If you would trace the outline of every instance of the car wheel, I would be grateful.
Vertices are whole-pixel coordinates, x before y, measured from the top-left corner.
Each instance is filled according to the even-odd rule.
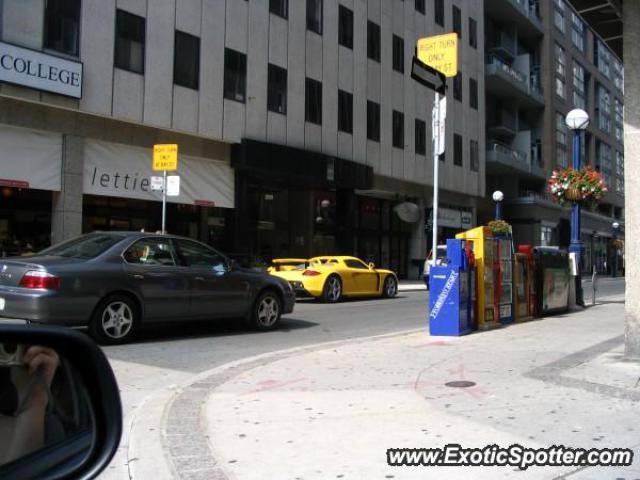
[[[135,302],[130,298],[124,295],[111,295],[103,300],[96,309],[90,324],[90,333],[99,343],[106,344],[118,344],[130,341],[134,334],[139,320],[139,309]]]
[[[385,298],[392,298],[396,296],[398,291],[398,286],[397,281],[392,275],[388,275],[385,279],[383,286],[383,290],[382,295]]]
[[[342,297],[342,283],[340,279],[337,275],[332,275],[328,277],[325,283],[322,297],[323,301],[330,303],[335,303],[339,301]]]
[[[250,325],[256,329],[264,331],[274,329],[277,325],[281,317],[282,309],[282,302],[276,293],[271,291],[267,291],[259,295],[255,302],[254,306],[251,312],[249,320]]]

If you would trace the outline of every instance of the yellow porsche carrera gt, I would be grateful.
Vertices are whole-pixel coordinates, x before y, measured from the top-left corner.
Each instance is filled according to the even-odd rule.
[[[268,270],[270,274],[283,278],[289,282],[298,295],[318,298],[331,303],[338,302],[342,297],[369,296],[394,297],[398,290],[398,280],[396,275],[392,270],[378,269],[372,264],[367,265],[358,258],[347,256],[322,256],[309,259],[274,259]]]

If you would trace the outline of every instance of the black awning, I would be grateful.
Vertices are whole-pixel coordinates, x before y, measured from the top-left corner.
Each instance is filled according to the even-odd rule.
[[[297,187],[336,188],[371,189],[373,185],[373,169],[369,166],[348,160],[319,153],[282,145],[247,139],[243,139],[241,143],[233,145],[231,151],[231,165],[235,170],[250,173],[254,176]]]

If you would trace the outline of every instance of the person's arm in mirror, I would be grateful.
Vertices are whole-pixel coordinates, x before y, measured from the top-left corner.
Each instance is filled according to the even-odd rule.
[[[54,376],[60,362],[57,353],[51,348],[39,346],[30,346],[22,353],[22,366],[15,366],[11,368],[11,375],[5,377],[11,384],[0,386],[4,391],[14,390],[16,406],[13,413],[7,412],[0,414],[0,443],[6,447],[0,450],[0,464],[4,464],[29,454],[43,447],[45,443],[45,416],[49,400],[49,390]]]

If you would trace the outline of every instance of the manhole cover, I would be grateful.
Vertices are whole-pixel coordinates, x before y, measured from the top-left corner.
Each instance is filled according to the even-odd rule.
[[[461,381],[452,381],[445,383],[445,386],[449,387],[458,388],[466,388],[471,387],[476,385],[476,383],[471,381],[459,380]]]

